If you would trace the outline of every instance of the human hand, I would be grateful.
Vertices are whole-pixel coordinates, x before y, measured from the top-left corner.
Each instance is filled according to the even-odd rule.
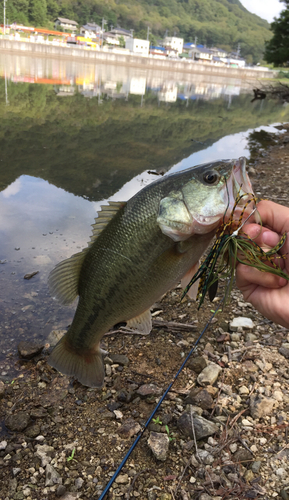
[[[255,268],[238,263],[236,270],[236,284],[243,294],[244,300],[249,302],[261,313],[269,319],[285,327],[289,328],[289,283],[285,278],[281,278],[268,272],[263,272],[259,271]],[[277,263],[285,273],[289,275],[289,208],[280,205],[269,201],[261,201],[257,206],[262,222],[262,227],[254,223],[247,223],[243,228],[244,232],[250,236],[258,245],[262,247],[265,251],[272,248],[278,244],[283,233],[287,232],[287,238],[283,246],[280,251],[280,255],[287,254],[285,258],[278,258]]]

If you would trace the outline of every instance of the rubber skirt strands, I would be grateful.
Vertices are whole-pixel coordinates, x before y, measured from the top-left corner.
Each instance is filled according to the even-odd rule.
[[[140,433],[137,437],[129,450],[111,479],[110,480],[103,491],[98,498],[98,500],[104,499],[106,495],[109,491],[112,485],[124,466],[131,454],[134,449],[143,435],[145,431],[166,397],[168,393],[189,359],[197,347],[202,337],[206,331],[215,315],[216,315],[222,303],[221,303],[215,311],[214,313],[206,324],[203,330],[192,348],[175,376],[172,381],[169,385],[158,403],[148,419]]]
[[[225,222],[225,216],[222,224],[218,230],[215,242],[208,255],[184,290],[181,298],[182,300],[193,284],[199,279],[199,284],[197,296],[198,306],[198,310],[202,305],[205,297],[208,291],[211,302],[215,298],[218,286],[218,282],[220,278],[226,280],[226,286],[224,298],[224,306],[231,294],[237,262],[249,266],[254,267],[263,272],[269,272],[284,278],[289,281],[289,276],[282,271],[281,267],[276,264],[276,259],[280,258],[284,259],[287,255],[276,255],[282,247],[286,239],[286,233],[283,234],[278,244],[270,250],[265,252],[262,248],[243,231],[243,226],[254,213],[258,213],[256,205],[253,209],[249,216],[243,220],[246,209],[250,203],[256,204],[256,198],[251,194],[237,195],[232,212],[227,222]],[[249,197],[246,202],[238,219],[234,217],[236,213],[237,206],[242,198]],[[260,218],[260,226],[262,222]]]

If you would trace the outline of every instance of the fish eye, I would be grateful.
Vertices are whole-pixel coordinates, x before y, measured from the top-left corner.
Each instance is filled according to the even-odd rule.
[[[208,184],[215,184],[218,179],[219,181],[219,174],[217,172],[213,171],[210,171],[203,175],[203,177],[204,181]]]

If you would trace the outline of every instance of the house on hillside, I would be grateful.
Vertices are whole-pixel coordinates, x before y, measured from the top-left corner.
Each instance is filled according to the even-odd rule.
[[[83,37],[88,38],[94,38],[98,37],[101,32],[102,28],[98,25],[95,23],[86,23],[85,25],[81,26],[80,31],[80,33]]]
[[[150,42],[146,40],[143,40],[135,38],[130,38],[126,40],[125,44],[125,48],[130,50],[131,52],[144,55],[148,55],[149,54],[149,50]]]
[[[213,57],[213,54],[210,49],[205,48],[197,46],[189,51],[189,54],[192,58],[201,62],[211,62]]]
[[[76,31],[78,27],[78,23],[75,21],[60,17],[59,17],[54,21],[54,25],[55,29],[57,29],[61,28],[65,30],[74,31]]]
[[[118,37],[123,37],[125,41],[130,38],[132,38],[132,34],[131,31],[126,30],[118,27],[111,30],[110,33]]]
[[[188,52],[197,46],[195,44],[191,42],[188,42],[183,44],[183,53],[190,53]]]
[[[111,32],[106,32],[102,34],[103,38],[103,42],[104,41],[109,45],[120,46],[119,36],[118,36]]]
[[[163,46],[167,48],[170,48],[176,51],[177,53],[177,55],[183,52],[183,47],[184,41],[182,38],[174,37],[165,37],[163,41]]]
[[[216,47],[213,47],[209,50],[212,52],[213,56],[218,57],[227,57],[228,55],[226,51],[222,49],[220,49]]]

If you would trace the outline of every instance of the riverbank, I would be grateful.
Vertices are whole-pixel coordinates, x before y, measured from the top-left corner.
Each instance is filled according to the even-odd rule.
[[[233,289],[231,303],[215,317],[201,342],[197,353],[190,360],[125,466],[107,498],[162,500],[211,500],[257,498],[287,498],[289,468],[287,439],[289,400],[289,331],[269,322],[244,301],[238,290]],[[98,498],[153,409],[158,399],[173,378],[216,306],[206,301],[200,312],[190,300],[180,301],[181,289],[177,287],[166,294],[154,308],[154,328],[149,336],[117,334],[104,337],[104,347],[107,351],[105,384],[102,390],[88,389],[51,369],[47,363],[49,344],[39,353],[31,353],[32,359],[8,355],[6,363],[16,365],[19,376],[11,380],[5,378],[5,368],[2,368],[0,387],[2,432],[0,439],[0,498],[4,500],[60,499],[65,500]],[[283,134],[267,136],[270,144],[266,150],[256,147],[249,169],[254,189],[258,195],[288,205],[289,126]],[[153,442],[164,445],[163,453],[156,458],[153,454]],[[237,317],[249,318],[246,323],[233,324]],[[50,344],[61,332],[57,331],[49,339]],[[21,353],[25,356],[25,346],[19,346]],[[223,295],[221,287],[217,303]]]
[[[74,60],[107,64],[115,64],[119,65],[145,69],[154,69],[163,70],[171,72],[192,73],[209,73],[215,76],[221,76],[231,78],[236,78],[258,80],[264,78],[274,78],[275,72],[270,70],[266,71],[248,68],[235,68],[211,65],[191,60],[186,60],[158,59],[153,56],[145,56],[134,54],[127,54],[117,53],[112,50],[92,50],[88,48],[83,48],[79,46],[61,46],[50,44],[0,38],[0,51],[4,53],[15,53],[29,55],[36,57],[48,57]]]

